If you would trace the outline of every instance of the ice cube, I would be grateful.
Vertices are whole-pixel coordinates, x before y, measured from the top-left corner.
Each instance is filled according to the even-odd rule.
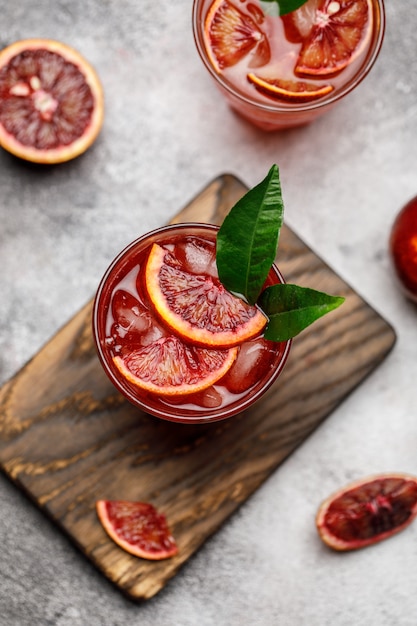
[[[142,334],[141,341],[141,346],[146,346],[151,344],[157,341],[161,338],[169,335],[169,332],[154,321],[154,322],[144,334]]]
[[[112,311],[115,322],[125,334],[142,334],[150,328],[152,321],[150,314],[139,302],[139,301],[130,294],[122,290],[118,290],[114,295],[112,302]]]
[[[193,402],[198,405],[205,408],[216,408],[221,406],[223,400],[221,394],[212,386],[204,390],[194,396]]]
[[[217,273],[215,266],[215,246],[213,242],[204,241],[196,238],[191,238],[177,245],[176,256],[181,262],[185,271],[196,274],[206,274],[213,275],[213,263],[214,265],[214,272]]]
[[[256,339],[244,343],[240,348],[236,361],[224,378],[224,385],[233,393],[241,393],[247,390],[256,384],[260,379],[264,377],[270,366],[270,359],[268,358],[269,350],[266,343],[261,339]]]

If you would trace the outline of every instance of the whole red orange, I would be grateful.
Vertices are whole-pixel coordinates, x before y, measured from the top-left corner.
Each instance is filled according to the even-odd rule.
[[[396,274],[407,296],[417,303],[417,195],[407,203],[399,213],[396,218],[392,227],[390,236],[389,245],[390,252]]]

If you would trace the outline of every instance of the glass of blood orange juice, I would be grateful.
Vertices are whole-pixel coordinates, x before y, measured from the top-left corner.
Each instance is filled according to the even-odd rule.
[[[93,332],[100,360],[111,382],[133,405],[157,417],[181,423],[202,423],[227,418],[247,408],[262,396],[283,370],[292,341],[274,342],[263,339],[264,315],[256,306],[251,306],[224,289],[218,278],[215,259],[217,226],[197,223],[188,223],[162,227],[134,241],[117,256],[104,275],[98,288],[93,308]],[[269,273],[265,286],[285,282],[274,264]]]
[[[276,1],[248,0],[193,0],[193,31],[198,52],[205,66],[229,104],[237,113],[264,130],[278,130],[309,123],[332,107],[360,84],[377,59],[384,37],[385,19],[383,0],[309,0],[296,10],[281,16],[271,14],[271,9],[278,11]]]

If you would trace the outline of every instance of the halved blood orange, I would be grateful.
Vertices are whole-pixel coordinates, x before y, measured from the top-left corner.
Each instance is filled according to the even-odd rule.
[[[346,67],[363,49],[369,40],[372,29],[372,11],[371,0],[310,0],[295,11],[290,13],[283,18],[287,34],[290,39],[295,39],[294,32],[298,32],[302,45],[295,68],[297,75],[322,76],[334,75]]]
[[[235,346],[250,338],[260,334],[268,320],[258,307],[251,306],[226,290],[217,277],[206,274],[193,274],[182,269],[177,259],[173,259],[171,253],[157,244],[152,245],[145,271],[146,287],[151,303],[166,325],[185,340],[197,345],[208,347],[230,347]]]
[[[151,560],[162,560],[173,556],[178,553],[178,547],[166,521],[166,517],[162,514],[150,503],[121,500],[112,501],[106,500],[96,501],[96,508],[97,514],[104,528],[113,541],[126,551],[136,556]]]
[[[364,547],[381,541],[402,530],[411,523],[417,514],[417,478],[406,474],[382,474],[354,482],[335,493],[323,502],[318,511],[316,518],[316,524],[320,536],[327,545],[336,550],[345,551]]]
[[[102,85],[94,69],[78,52],[62,43],[46,39],[29,39],[16,42],[0,51],[0,146],[16,156],[35,163],[58,163],[70,160],[84,152],[95,140],[102,126],[104,109]]]
[[[286,80],[275,78],[262,77],[254,73],[247,74],[248,81],[252,83],[261,91],[268,96],[294,102],[303,102],[313,100],[329,94],[334,89],[332,85],[328,84],[317,85],[313,83],[309,83],[304,81],[290,80]]]
[[[236,358],[238,349],[234,348],[223,350],[200,348],[183,343],[180,339],[174,336],[168,336],[160,338],[146,346],[136,348],[126,355],[113,357],[114,363],[123,376],[131,383],[140,388],[161,395],[172,396],[192,394],[206,389],[214,384],[228,372]]]
[[[265,35],[259,27],[257,22],[261,21],[263,15],[260,10],[255,13],[256,21],[248,14],[243,12],[234,4],[228,0],[214,0],[205,18],[204,35],[207,52],[214,68],[218,71],[235,64],[248,54],[253,51],[254,55],[250,63],[251,68],[263,65],[270,60],[270,49],[268,41]]]

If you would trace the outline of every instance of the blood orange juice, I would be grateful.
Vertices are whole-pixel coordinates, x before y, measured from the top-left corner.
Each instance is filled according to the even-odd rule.
[[[268,14],[279,5],[273,0],[264,3],[259,0],[193,0],[193,26],[196,45],[203,62],[231,107],[254,124],[266,130],[275,130],[308,123],[329,109],[360,83],[374,64],[382,44],[384,32],[384,11],[383,0],[309,0],[298,9],[282,16]]]
[[[218,279],[215,259],[217,226],[202,224],[182,224],[160,228],[134,241],[116,257],[101,281],[95,299],[93,317],[93,330],[99,356],[105,371],[116,388],[134,405],[158,417],[177,422],[194,423],[223,419],[246,409],[265,392],[281,372],[289,353],[291,341],[273,342],[264,339],[261,330],[252,338],[239,340],[247,332],[242,330],[256,325],[263,315],[256,307],[250,307],[224,290]],[[213,345],[210,336],[210,312],[216,310],[214,300],[224,298],[224,315],[239,317],[239,326],[228,332],[227,347]],[[194,340],[183,340],[181,325],[187,323],[186,316],[200,316],[202,322],[193,335]],[[273,265],[265,285],[284,282],[279,270]],[[164,305],[170,298],[174,312],[172,319],[165,311]],[[234,298],[230,307],[228,298]]]

